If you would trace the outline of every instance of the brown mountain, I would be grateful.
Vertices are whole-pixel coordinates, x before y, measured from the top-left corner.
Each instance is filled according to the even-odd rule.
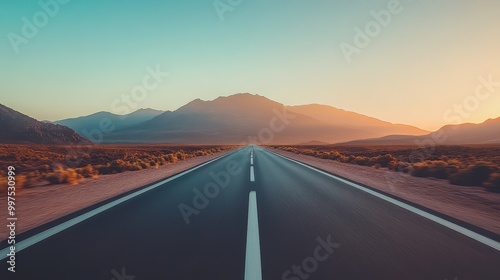
[[[80,136],[73,130],[64,126],[41,122],[5,106],[0,103],[0,131],[3,131],[0,135],[0,143],[19,144],[92,144],[87,140]]]
[[[278,132],[267,133],[271,130],[270,120],[276,119],[276,125],[283,125],[280,117],[285,118],[289,112],[285,110],[283,105],[258,95],[244,94],[238,94],[226,97],[220,97],[211,101],[204,101],[197,99],[172,112],[168,111],[148,121],[130,128],[120,130],[105,136],[105,142],[118,143],[144,142],[157,143],[165,142],[169,143],[208,144],[237,144],[250,141],[254,138],[261,139],[260,143],[283,142],[290,142],[295,137],[302,139],[309,139],[307,135],[297,135],[299,130],[306,131],[318,121],[310,117],[295,114],[293,119],[285,120],[289,122]]]
[[[479,144],[500,144],[500,117],[495,119],[489,119],[483,123],[477,124],[468,123],[457,125],[447,125],[432,133],[425,135],[416,137],[397,135],[392,135],[380,138],[353,141],[346,143],[342,143],[342,145],[421,145],[428,145],[432,143],[439,145],[456,145]]]
[[[261,96],[243,93],[215,99],[211,101],[205,101],[197,99],[172,112],[166,112],[150,120],[129,128],[118,130],[110,134],[105,135],[105,142],[112,143],[123,143],[146,142],[152,143],[227,144],[235,144],[254,141],[265,144],[294,144],[312,141],[318,141],[330,143],[382,136],[393,132],[420,135],[426,132],[414,127],[399,125],[395,125],[350,112],[339,121],[335,122],[326,122],[308,110],[303,111],[296,107],[289,107]]]

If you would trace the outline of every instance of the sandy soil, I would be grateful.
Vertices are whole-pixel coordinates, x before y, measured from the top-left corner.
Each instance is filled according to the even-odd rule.
[[[384,169],[377,169],[370,167],[348,164],[280,150],[274,149],[273,151],[283,155],[322,169],[359,183],[364,184],[423,206],[499,234],[500,234],[500,194],[486,191],[482,188],[476,187],[462,187],[449,184],[448,181],[429,178],[420,178],[405,174]]]
[[[217,154],[187,159],[176,163],[162,166],[156,169],[152,169],[108,175],[102,175],[97,179],[85,179],[77,185],[62,184],[23,189],[16,190],[16,213],[18,218],[16,232],[18,234],[61,217],[97,203],[134,189],[160,180],[191,168],[197,165],[230,152],[232,151],[225,151]],[[0,221],[6,221],[7,216],[6,201],[6,197],[0,197],[0,205],[5,206],[0,212]],[[7,239],[7,232],[3,230],[0,233],[0,240]]]

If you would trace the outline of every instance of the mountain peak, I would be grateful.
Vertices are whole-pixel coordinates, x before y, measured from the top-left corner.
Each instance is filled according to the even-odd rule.
[[[187,113],[226,112],[232,111],[236,113],[244,111],[254,111],[256,108],[269,110],[270,111],[274,108],[282,108],[283,105],[258,94],[242,93],[238,93],[227,96],[220,96],[213,100],[208,101],[204,101],[198,98],[179,108],[174,112],[181,113]]]
[[[154,109],[150,108],[141,108],[131,113],[130,115],[138,115],[136,114],[145,115],[153,115],[155,116],[160,114],[164,112],[164,111]]]

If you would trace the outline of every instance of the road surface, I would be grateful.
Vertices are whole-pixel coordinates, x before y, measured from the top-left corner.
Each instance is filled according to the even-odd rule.
[[[8,272],[4,249],[0,279],[102,280],[210,279],[227,280],[316,279],[500,279],[500,249],[497,242],[425,213],[365,190],[359,186],[293,161],[256,146],[249,146],[225,156],[116,200],[66,218],[26,234],[23,241],[18,240],[19,250],[16,255],[16,273]],[[5,241],[0,248],[7,247]]]

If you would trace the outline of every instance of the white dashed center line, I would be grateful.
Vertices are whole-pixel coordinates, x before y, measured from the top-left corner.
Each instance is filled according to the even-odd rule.
[[[262,280],[261,262],[260,245],[259,230],[257,208],[256,194],[254,190],[249,193],[248,223],[247,230],[246,255],[245,262],[245,273],[244,280]]]
[[[255,181],[255,177],[253,163],[253,151],[251,151],[250,156],[250,162],[251,166],[250,167],[250,181],[253,182]]]
[[[255,181],[254,168],[252,165],[250,168],[250,181],[253,182]]]

